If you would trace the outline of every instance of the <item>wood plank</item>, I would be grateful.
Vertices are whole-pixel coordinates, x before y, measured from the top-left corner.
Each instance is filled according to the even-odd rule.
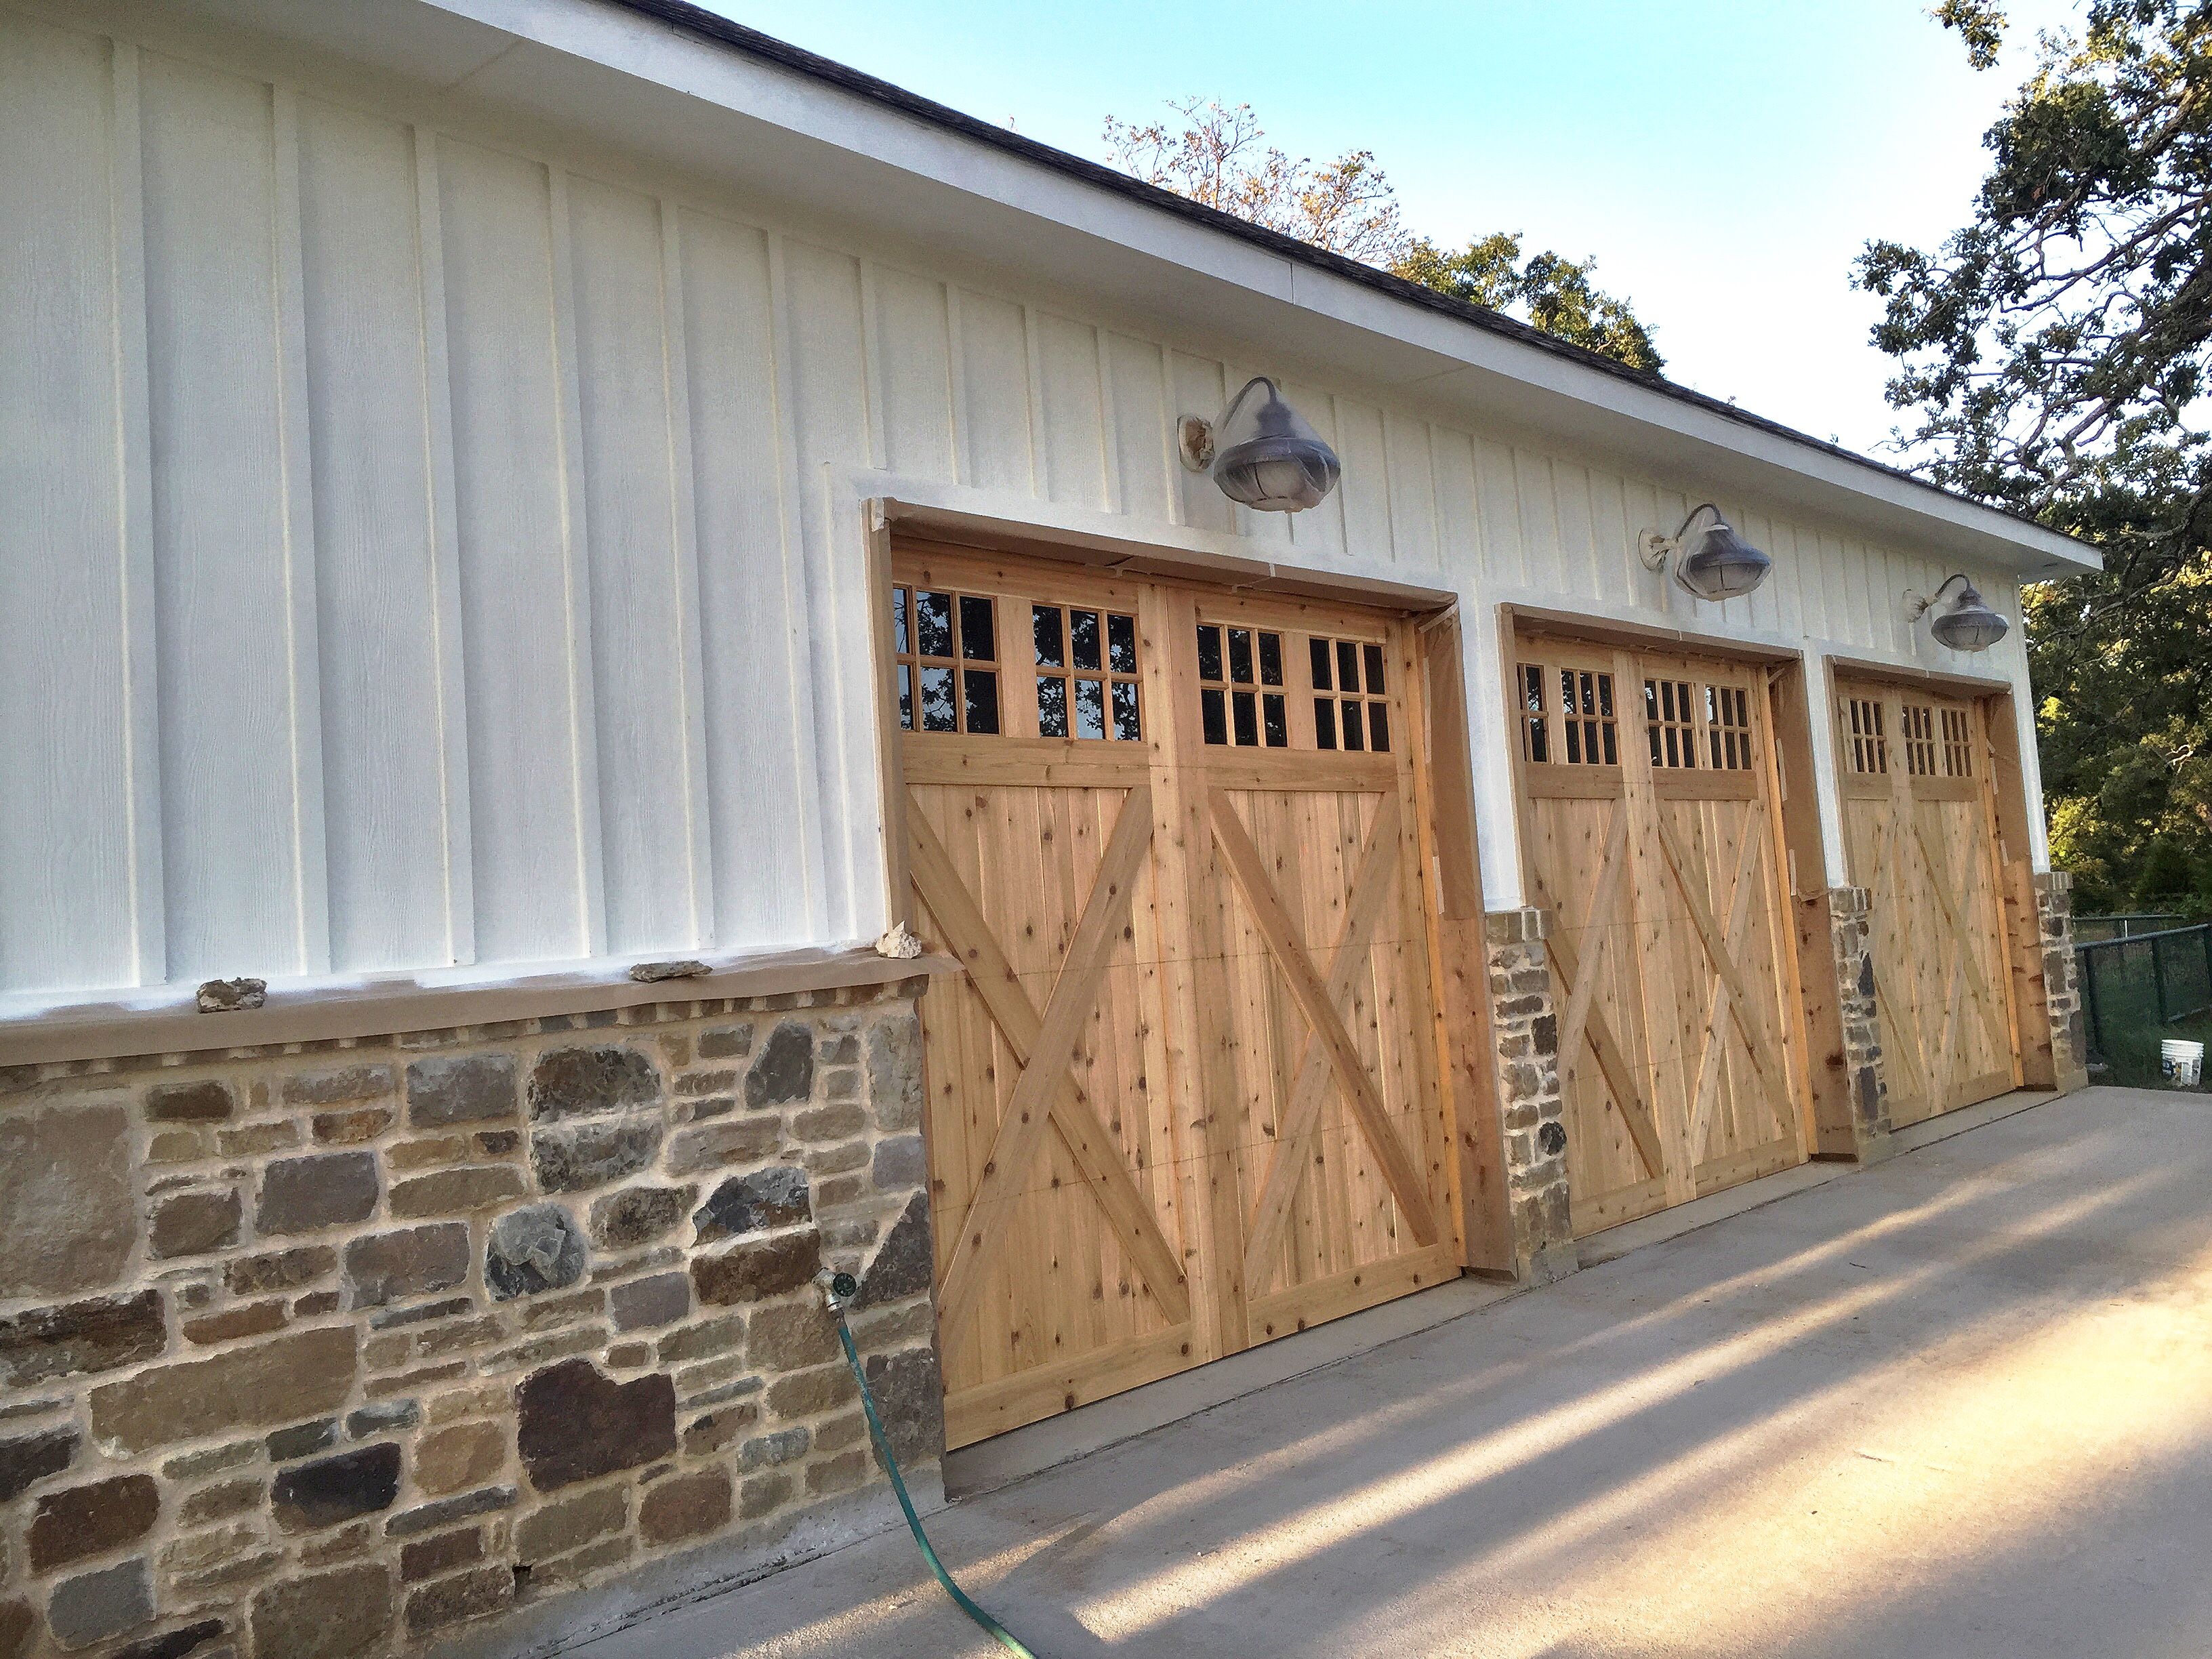
[[[1691,1143],[1693,1148],[1702,1148],[1717,1091],[1721,1058],[1729,1022],[1730,989],[1717,974],[1711,986],[1704,1023],[1704,1037],[1691,1096]],[[1753,816],[1741,841],[1729,906],[1729,920],[1723,943],[1732,957],[1744,948],[1743,931],[1751,914],[1750,900],[1758,883],[1758,856],[1762,840],[1761,819]]]
[[[1217,787],[1207,798],[1214,840],[1293,998],[1336,1072],[1339,1085],[1365,1135],[1411,1231],[1424,1246],[1436,1242],[1438,1225],[1427,1198],[1425,1180],[1404,1150],[1355,1047],[1339,1019],[1327,988],[1314,970],[1259,857],[1226,794]]]
[[[1188,1328],[1178,1327],[1076,1361],[1036,1368],[967,1388],[948,1389],[945,1399],[947,1449],[954,1449],[1182,1371],[1194,1363]]]
[[[1937,912],[1958,952],[1958,960],[1995,1048],[2001,1054],[2010,1054],[2010,1044],[1996,1004],[1977,959],[1978,953],[1961,920],[1961,907],[1954,908],[1942,866],[1936,859],[1923,827],[1916,821],[1913,826],[1913,836],[1931,877],[1930,888]],[[1969,888],[1969,895],[1978,889]]]
[[[1306,1149],[1326,1099],[1332,1066],[1319,1039],[1310,1031],[1293,1073],[1295,1080],[1281,1119],[1265,1186],[1246,1230],[1245,1283],[1249,1292],[1265,1285],[1291,1200],[1308,1167]],[[1346,905],[1342,932],[1332,954],[1326,987],[1332,1006],[1340,1006],[1352,997],[1355,979],[1367,967],[1370,936],[1400,865],[1398,804],[1387,796],[1380,808]]]
[[[1383,1259],[1253,1299],[1251,1316],[1255,1343],[1282,1338],[1460,1276],[1449,1241],[1414,1252]]]
[[[1615,915],[1626,868],[1627,815],[1625,807],[1617,806],[1609,817],[1609,827],[1591,902],[1581,931],[1595,936],[1595,941],[1588,962],[1577,964],[1590,970],[1566,975],[1568,999],[1559,1031],[1558,1053],[1569,1057],[1578,1055],[1599,975],[1595,969],[1606,943],[1606,931],[1616,925]]]

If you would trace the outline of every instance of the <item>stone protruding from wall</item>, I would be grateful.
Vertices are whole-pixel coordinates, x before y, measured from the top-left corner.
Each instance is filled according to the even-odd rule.
[[[836,1544],[883,1511],[860,1398],[811,1278],[824,1265],[864,1276],[854,1332],[902,1455],[928,1486],[944,1446],[920,1115],[919,979],[890,988],[651,1006],[381,1038],[0,1071],[0,1659],[59,1654],[392,1659],[556,1595],[707,1545],[717,1575]]]
[[[1534,908],[1489,913],[1484,920],[1516,1271],[1522,1282],[1544,1283],[1573,1272],[1578,1265],[1571,1225],[1566,1158],[1567,1140],[1559,1073],[1556,1000],[1547,945],[1550,913]]]
[[[2038,873],[2033,877],[2047,1009],[2051,1035],[2053,1064],[2058,1089],[2065,1091],[2084,1086],[2087,1081],[2088,1045],[2071,924],[2071,872],[2060,870]]]
[[[1848,886],[1830,889],[1827,894],[1837,1000],[1850,1107],[1850,1146],[1832,1145],[1833,1137],[1824,1134],[1821,1151],[1828,1155],[1853,1157],[1864,1164],[1888,1156],[1892,1128],[1883,1064],[1882,1034],[1876,1000],[1872,930],[1872,896],[1867,889]]]

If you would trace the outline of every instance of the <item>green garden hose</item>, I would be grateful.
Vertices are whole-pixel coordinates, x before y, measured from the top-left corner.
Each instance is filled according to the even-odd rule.
[[[865,1375],[863,1367],[845,1318],[845,1311],[859,1288],[851,1274],[825,1274],[818,1278],[828,1309],[836,1319],[841,1343],[859,1388],[870,1432],[918,1548],[940,1585],[967,1616],[1005,1649],[1023,1659],[1036,1659],[1031,1651],[972,1599],[955,1583],[926,1535],[908,1492]]]

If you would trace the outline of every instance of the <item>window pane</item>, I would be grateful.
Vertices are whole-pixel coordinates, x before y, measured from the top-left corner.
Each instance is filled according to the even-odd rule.
[[[1063,678],[1047,676],[1037,680],[1037,691],[1040,732],[1042,736],[1063,738],[1069,736],[1066,681]]]
[[[1208,744],[1224,745],[1228,743],[1225,694],[1218,689],[1207,689],[1201,691],[1201,712],[1204,741]]]
[[[1285,684],[1280,635],[1264,631],[1258,635],[1260,677],[1262,685],[1280,686]]]
[[[1343,702],[1341,737],[1343,748],[1347,750],[1360,750],[1363,747],[1362,703],[1348,699]]]
[[[995,661],[996,658],[994,601],[987,598],[963,595],[958,599],[962,654],[969,660]]]
[[[1062,613],[1057,606],[1037,605],[1033,608],[1033,632],[1036,664],[1040,666],[1059,667],[1065,666]]]
[[[915,593],[917,647],[920,655],[945,658],[952,656],[951,599],[947,594],[924,590]]]
[[[908,591],[902,587],[895,587],[892,593],[895,652],[902,655],[908,653]]]
[[[1084,738],[1103,738],[1105,732],[1105,709],[1103,682],[1093,679],[1080,679],[1076,682],[1075,735]]]
[[[1310,640],[1312,685],[1316,690],[1333,690],[1330,649],[1328,641],[1319,638]]]
[[[969,670],[962,676],[966,701],[965,712],[965,729],[971,733],[996,733],[999,729],[999,707],[997,674],[991,671]]]
[[[1563,720],[1563,730],[1567,763],[1578,764],[1583,763],[1580,723],[1572,718]]]
[[[1317,749],[1332,751],[1336,748],[1335,702],[1328,697],[1316,697],[1315,705]],[[1316,648],[1320,647],[1322,642],[1316,641]]]
[[[1204,680],[1217,681],[1224,678],[1220,629],[1216,626],[1200,626],[1198,629],[1198,656],[1200,678]]]
[[[1137,684],[1133,681],[1115,681],[1110,686],[1114,725],[1114,735],[1118,740],[1134,741],[1141,738]]]
[[[1369,705],[1368,713],[1370,746],[1375,752],[1387,752],[1389,748],[1389,723],[1386,705],[1378,702]]]
[[[1111,614],[1108,619],[1109,666],[1115,672],[1135,673],[1137,666],[1133,617]]]
[[[1599,714],[1609,720],[1613,717],[1613,678],[1610,674],[1601,673],[1596,676],[1599,701]]]
[[[953,669],[926,666],[921,672],[922,730],[932,732],[952,732],[957,729]]]
[[[1238,746],[1259,746],[1256,700],[1254,693],[1248,691],[1237,691],[1231,696],[1236,742]]]
[[[1618,764],[1615,732],[1616,729],[1613,723],[1607,722],[1601,726],[1604,763],[1610,765]]]
[[[1358,653],[1356,642],[1346,641],[1337,642],[1338,688],[1342,690],[1356,692],[1359,688]],[[1346,748],[1354,746],[1347,741]]]
[[[1525,665],[1522,666],[1523,708],[1529,713],[1542,713],[1545,708],[1542,677],[1540,667],[1532,665]]]
[[[914,729],[913,690],[911,678],[912,671],[909,665],[901,663],[897,667],[898,702],[901,729],[910,731]]]
[[[1287,746],[1287,731],[1285,698],[1280,694],[1266,694],[1261,697],[1263,726],[1267,747],[1281,748]]]
[[[1364,653],[1366,678],[1365,690],[1371,694],[1382,692],[1385,689],[1384,681],[1383,652],[1381,645],[1370,643],[1364,646]]]
[[[1248,684],[1253,683],[1255,677],[1251,634],[1249,629],[1231,627],[1228,632],[1230,678],[1236,683]]]
[[[1546,722],[1541,715],[1527,718],[1525,724],[1528,759],[1533,763],[1548,763],[1548,734]]]
[[[1077,610],[1071,612],[1072,649],[1074,667],[1096,670],[1102,666],[1099,614],[1095,611]]]
[[[1717,729],[1712,729],[1708,732],[1711,763],[1714,769],[1719,769],[1723,765],[1722,753],[1723,747],[1722,732]],[[1730,740],[1732,754],[1733,737],[1731,733]]]
[[[1656,725],[1646,725],[1650,745],[1651,763],[1656,767],[1663,764],[1662,751],[1661,727]]]

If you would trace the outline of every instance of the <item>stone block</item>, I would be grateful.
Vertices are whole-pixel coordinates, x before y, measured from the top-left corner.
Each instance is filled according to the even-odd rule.
[[[151,1475],[135,1474],[47,1493],[39,1499],[27,1537],[31,1570],[43,1574],[81,1559],[108,1553],[143,1536],[153,1528],[159,1513],[159,1491]]]
[[[267,1435],[264,1444],[270,1461],[282,1463],[306,1457],[337,1443],[339,1423],[336,1417],[325,1417],[291,1425]]]
[[[243,1212],[237,1191],[179,1193],[160,1201],[151,1212],[149,1231],[149,1254],[157,1260],[204,1253],[236,1243]]]
[[[658,1352],[659,1362],[665,1365],[710,1358],[734,1352],[744,1343],[745,1324],[742,1316],[732,1315],[671,1333],[660,1341]]]
[[[493,1564],[454,1575],[416,1589],[406,1598],[405,1620],[408,1635],[418,1638],[449,1626],[500,1612],[513,1603],[515,1585],[513,1572],[503,1565]]]
[[[266,1493],[264,1483],[257,1478],[246,1478],[216,1483],[191,1494],[180,1504],[176,1515],[179,1528],[198,1528],[258,1509]]]
[[[941,1459],[945,1450],[944,1387],[934,1346],[920,1346],[890,1354],[871,1354],[864,1364],[866,1377],[894,1453],[902,1464],[909,1467]]]
[[[759,1519],[769,1515],[789,1501],[796,1489],[791,1475],[781,1471],[769,1471],[745,1479],[740,1486],[739,1513],[744,1519]]]
[[[478,1421],[457,1424],[426,1433],[417,1443],[415,1453],[415,1481],[427,1494],[441,1495],[480,1486],[501,1472],[507,1459],[507,1431],[499,1423]]]
[[[422,1504],[392,1516],[385,1526],[387,1537],[412,1536],[444,1528],[463,1520],[513,1507],[520,1496],[514,1486],[495,1486]]]
[[[804,1023],[786,1020],[774,1029],[748,1071],[744,1091],[747,1107],[754,1109],[807,1099],[812,1093],[815,1068],[815,1039],[812,1029]]]
[[[0,1659],[29,1659],[39,1624],[38,1615],[28,1603],[19,1599],[0,1599]]]
[[[118,1103],[101,1103],[11,1113],[0,1122],[0,1297],[64,1294],[115,1283],[127,1264],[136,1232],[130,1164],[130,1120],[125,1108]]]
[[[640,1507],[638,1530],[647,1545],[665,1545],[713,1531],[729,1522],[733,1507],[730,1477],[721,1470],[710,1468],[687,1474],[673,1476],[656,1483],[647,1492]]]
[[[407,1116],[411,1127],[424,1128],[498,1120],[516,1115],[518,1096],[516,1067],[512,1057],[497,1053],[427,1057],[410,1062],[407,1069]]]
[[[747,1346],[748,1358],[759,1370],[781,1372],[798,1370],[838,1358],[842,1352],[834,1319],[812,1299],[759,1309],[750,1317]]]
[[[738,1467],[741,1473],[750,1474],[759,1468],[783,1465],[804,1458],[811,1445],[811,1435],[805,1426],[797,1426],[747,1440],[740,1449]]]
[[[391,1128],[396,1119],[392,1111],[385,1107],[366,1107],[341,1111],[318,1113],[312,1121],[315,1140],[327,1145],[356,1145],[372,1141]]]
[[[186,1659],[224,1635],[225,1626],[221,1619],[209,1618],[129,1644],[114,1650],[111,1659]],[[210,1653],[207,1659],[221,1659],[221,1656]]]
[[[781,1138],[780,1125],[771,1118],[748,1121],[710,1123],[687,1129],[671,1138],[665,1164],[671,1176],[682,1176],[758,1158],[776,1151]]]
[[[625,1489],[609,1485],[544,1507],[522,1519],[515,1531],[516,1554],[527,1564],[565,1554],[606,1534],[622,1529],[628,1522],[628,1497]]]
[[[673,1231],[696,1198],[698,1188],[688,1185],[678,1187],[636,1186],[605,1194],[593,1201],[587,1218],[590,1235],[602,1248],[612,1250],[626,1250],[651,1243]]]
[[[149,1563],[143,1558],[134,1558],[100,1571],[65,1580],[56,1585],[48,1599],[47,1622],[57,1642],[65,1650],[80,1650],[109,1639],[150,1620],[155,1612]]]
[[[390,1206],[395,1217],[410,1218],[451,1215],[489,1207],[524,1195],[527,1189],[520,1171],[509,1164],[495,1164],[441,1170],[394,1184]]]
[[[572,1118],[601,1115],[659,1103],[664,1093],[660,1074],[649,1056],[639,1050],[618,1046],[594,1046],[555,1049],[542,1055],[532,1069],[527,1089],[528,1113],[532,1122],[552,1122]]]
[[[238,1259],[225,1266],[225,1285],[233,1295],[250,1296],[290,1289],[309,1284],[334,1270],[338,1261],[336,1250],[326,1245],[308,1245]]]
[[[842,1364],[833,1364],[814,1370],[779,1377],[768,1387],[767,1401],[769,1409],[781,1418],[794,1419],[815,1416],[849,1404],[857,1399],[857,1389],[848,1368]]]
[[[832,1456],[809,1466],[806,1471],[806,1489],[811,1496],[823,1497],[853,1490],[863,1484],[869,1470],[866,1453],[854,1450]]]
[[[617,1384],[584,1358],[571,1358],[532,1374],[518,1387],[518,1446],[533,1486],[542,1492],[650,1462],[675,1450],[675,1395],[672,1379],[659,1372]]]
[[[235,1110],[235,1097],[230,1086],[221,1079],[210,1079],[191,1082],[155,1085],[145,1095],[145,1114],[149,1121],[161,1123],[220,1121],[229,1118]]]
[[[167,1328],[161,1294],[150,1289],[131,1294],[92,1298],[0,1316],[0,1382],[18,1388],[53,1377],[106,1370],[159,1355],[166,1346]]]
[[[890,1138],[879,1141],[875,1147],[871,1172],[872,1182],[878,1190],[890,1193],[927,1187],[928,1166],[922,1138],[916,1134]]]
[[[359,1152],[316,1154],[274,1161],[263,1172],[256,1212],[255,1229],[264,1237],[293,1234],[366,1220],[374,1211],[380,1194],[380,1180],[374,1154]]]
[[[530,1148],[532,1167],[540,1188],[550,1193],[581,1191],[608,1184],[647,1165],[659,1149],[663,1129],[657,1118],[630,1120],[605,1120],[532,1132]]]
[[[469,1229],[465,1222],[453,1221],[369,1235],[349,1242],[344,1252],[345,1278],[355,1308],[377,1307],[443,1290],[464,1283],[468,1276],[471,1254]]]
[[[718,1407],[696,1418],[684,1431],[683,1440],[684,1452],[694,1456],[708,1455],[721,1451],[758,1421],[758,1407],[750,1402],[737,1402]]]
[[[795,1290],[808,1283],[820,1268],[819,1239],[812,1229],[744,1243],[720,1255],[696,1256],[689,1266],[699,1299],[713,1305],[737,1305]]]
[[[74,1428],[58,1428],[0,1441],[0,1504],[13,1500],[37,1482],[70,1468],[80,1447],[80,1436]]]
[[[308,1413],[331,1412],[343,1404],[354,1382],[356,1338],[349,1328],[325,1328],[293,1333],[211,1357],[151,1367],[129,1378],[98,1386],[89,1395],[94,1438],[119,1455],[131,1455],[179,1441],[211,1437],[235,1428],[279,1423]]]
[[[401,1469],[401,1452],[398,1444],[385,1441],[290,1468],[278,1474],[270,1489],[271,1512],[280,1528],[290,1534],[329,1528],[362,1515],[383,1511],[396,1500]]]
[[[752,1047],[753,1028],[748,1024],[708,1029],[702,1032],[698,1037],[696,1052],[702,1060],[742,1057],[749,1054]]]
[[[624,1333],[669,1325],[685,1317],[690,1310],[690,1280],[683,1272],[672,1272],[617,1285],[609,1294],[609,1310],[615,1330]]]
[[[485,1280],[493,1299],[505,1300],[562,1289],[576,1283],[586,1269],[587,1251],[583,1235],[568,1211],[556,1204],[534,1204],[502,1215],[489,1229],[486,1245]]]
[[[807,1171],[797,1166],[784,1164],[724,1180],[693,1216],[696,1243],[703,1244],[807,1221],[812,1218]]]
[[[186,1340],[197,1346],[211,1346],[283,1329],[289,1322],[284,1303],[279,1298],[256,1303],[234,1305],[216,1313],[183,1319],[179,1328]]]
[[[933,1285],[934,1260],[927,1194],[915,1193],[861,1276],[856,1306],[865,1308],[881,1306],[927,1292]]]
[[[289,1577],[260,1591],[252,1601],[250,1617],[254,1653],[291,1659],[362,1659],[383,1650],[394,1619],[393,1595],[388,1567],[378,1563],[355,1565],[318,1575]]]
[[[872,1027],[867,1035],[866,1066],[870,1101],[878,1127],[887,1133],[915,1130],[921,1127],[922,1107],[921,1046],[917,1024],[909,1017],[885,1019]]]
[[[398,1085],[392,1067],[386,1063],[350,1065],[333,1069],[290,1073],[283,1079],[282,1096],[286,1104],[296,1106],[340,1106],[378,1100],[392,1093]]]

